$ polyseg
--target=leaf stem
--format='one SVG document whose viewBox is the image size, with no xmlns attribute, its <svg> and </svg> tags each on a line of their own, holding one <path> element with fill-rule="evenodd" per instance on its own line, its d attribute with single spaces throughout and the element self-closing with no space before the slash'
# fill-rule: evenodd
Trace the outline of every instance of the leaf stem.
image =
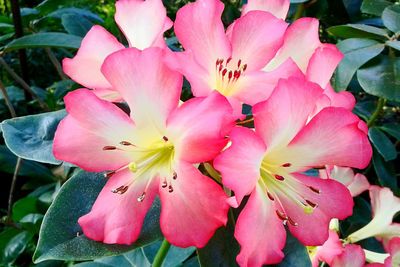
<svg viewBox="0 0 400 267">
<path fill-rule="evenodd" d="M 377 106 L 375 110 L 367 122 L 367 126 L 370 127 L 373 125 L 379 116 L 386 102 L 386 99 L 382 98 L 379 98 L 378 101 Z"/>
<path fill-rule="evenodd" d="M 52 51 L 49 47 L 46 47 L 45 50 L 51 62 L 55 68 L 58 74 L 62 80 L 66 80 L 67 78 L 64 73 L 62 69 L 62 67 L 60 63 Z"/>
<path fill-rule="evenodd" d="M 303 13 L 304 13 L 305 7 L 304 3 L 299 3 L 301 4 L 298 4 L 296 11 L 293 17 L 293 21 L 294 21 L 302 17 Z"/>
<path fill-rule="evenodd" d="M 14 108 L 11 102 L 8 94 L 4 85 L 2 81 L 0 79 L 0 90 L 1 90 L 4 97 L 5 102 L 10 112 L 12 118 L 16 117 L 16 113 Z"/>
<path fill-rule="evenodd" d="M 21 166 L 22 160 L 19 156 L 17 159 L 16 166 L 14 172 L 10 189 L 9 197 L 8 202 L 7 221 L 8 222 L 10 223 L 11 221 L 12 209 L 13 197 L 15 189 L 15 187 L 19 171 Z"/>
<path fill-rule="evenodd" d="M 153 263 L 152 267 L 161 267 L 162 264 L 168 252 L 171 245 L 166 239 L 164 239 L 157 253 L 153 262 Z"/>
</svg>

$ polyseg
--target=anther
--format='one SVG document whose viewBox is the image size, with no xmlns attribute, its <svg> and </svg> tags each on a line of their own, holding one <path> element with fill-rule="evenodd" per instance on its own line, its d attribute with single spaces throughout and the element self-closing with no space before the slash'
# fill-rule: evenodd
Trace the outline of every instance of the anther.
<svg viewBox="0 0 400 267">
<path fill-rule="evenodd" d="M 120 144 L 126 146 L 133 146 L 133 144 L 127 141 L 121 141 Z"/>
<path fill-rule="evenodd" d="M 114 150 L 117 148 L 114 146 L 105 146 L 104 145 L 103 150 Z"/>
<path fill-rule="evenodd" d="M 287 219 L 289 223 L 293 226 L 298 226 L 298 223 L 293 220 L 293 219 L 288 216 Z"/>
<path fill-rule="evenodd" d="M 112 171 L 104 173 L 104 177 L 107 178 L 109 178 L 116 173 L 115 171 Z"/>
<path fill-rule="evenodd" d="M 163 140 L 166 142 L 168 142 L 169 139 L 165 136 L 163 136 Z"/>
<path fill-rule="evenodd" d="M 278 210 L 276 210 L 276 213 L 278 217 L 279 218 L 284 221 L 288 219 L 288 218 L 285 213 L 282 212 Z"/>
<path fill-rule="evenodd" d="M 166 181 L 163 181 L 162 186 L 162 188 L 166 188 L 168 184 L 167 183 Z"/>
<path fill-rule="evenodd" d="M 247 64 L 244 64 L 243 67 L 243 73 L 247 68 Z"/>
<path fill-rule="evenodd" d="M 226 65 L 230 64 L 228 63 L 233 59 L 231 57 L 227 59 Z"/>
<path fill-rule="evenodd" d="M 267 192 L 267 194 L 268 198 L 272 201 L 274 201 L 274 198 L 270 192 Z"/>
<path fill-rule="evenodd" d="M 177 174 L 174 170 L 173 175 L 172 179 L 173 178 L 175 181 L 177 178 Z"/>
<path fill-rule="evenodd" d="M 238 65 L 237 63 L 238 69 L 241 65 L 241 60 L 239 58 Z"/>
<path fill-rule="evenodd" d="M 275 174 L 274 176 L 277 180 L 282 181 L 285 179 L 283 176 Z"/>
<path fill-rule="evenodd" d="M 173 187 L 170 185 L 169 184 L 168 191 L 170 193 L 174 192 L 173 191 Z"/>
<path fill-rule="evenodd" d="M 322 192 L 318 189 L 312 186 L 309 186 L 310 190 L 311 190 L 316 193 L 319 194 Z"/>
<path fill-rule="evenodd" d="M 123 194 L 128 190 L 128 186 L 121 186 L 119 187 L 110 191 L 113 193 Z"/>
<path fill-rule="evenodd" d="M 309 200 L 305 199 L 305 200 L 307 203 L 308 204 L 313 208 L 319 207 L 317 206 L 319 205 Z"/>
<path fill-rule="evenodd" d="M 291 163 L 283 163 L 285 164 L 281 165 L 283 167 L 291 167 Z"/>
<path fill-rule="evenodd" d="M 137 199 L 138 202 L 143 202 L 143 201 L 145 198 L 146 193 L 144 191 Z"/>
<path fill-rule="evenodd" d="M 227 69 L 224 69 L 222 72 L 222 76 L 225 76 L 226 72 L 227 74 Z"/>
<path fill-rule="evenodd" d="M 232 71 L 229 71 L 228 76 L 229 81 L 231 79 L 233 75 Z"/>
</svg>

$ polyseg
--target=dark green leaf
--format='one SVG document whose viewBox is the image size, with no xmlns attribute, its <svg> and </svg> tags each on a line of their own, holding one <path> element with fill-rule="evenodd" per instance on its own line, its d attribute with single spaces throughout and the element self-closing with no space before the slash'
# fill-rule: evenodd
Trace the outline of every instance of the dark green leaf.
<svg viewBox="0 0 400 267">
<path fill-rule="evenodd" d="M 385 134 L 376 127 L 373 127 L 369 129 L 368 134 L 371 141 L 378 152 L 382 155 L 386 162 L 387 161 L 392 160 L 396 158 L 397 157 L 397 153 L 393 143 L 390 140 Z"/>
<path fill-rule="evenodd" d="M 72 7 L 68 8 L 61 8 L 47 15 L 47 17 L 57 18 L 60 19 L 65 15 L 74 15 L 80 17 L 80 19 L 84 18 L 102 23 L 103 21 L 98 15 L 88 10 Z"/>
<path fill-rule="evenodd" d="M 364 13 L 373 15 L 381 17 L 379 16 L 381 16 L 384 9 L 389 6 L 393 4 L 392 2 L 385 0 L 364 0 L 361 6 L 361 11 Z"/>
<path fill-rule="evenodd" d="M 375 171 L 380 185 L 384 187 L 388 187 L 394 192 L 400 191 L 399 190 L 397 186 L 397 180 L 393 165 L 389 162 L 385 162 L 383 158 L 380 155 L 380 154 L 375 151 L 374 151 L 372 160 Z"/>
<path fill-rule="evenodd" d="M 344 59 L 340 63 L 336 72 L 334 83 L 334 87 L 338 90 L 342 90 L 346 88 L 349 84 L 352 78 L 358 69 L 367 62 L 371 59 L 380 54 L 384 49 L 384 45 L 374 40 L 366 39 L 352 38 L 339 42 L 337 45 L 341 52 L 344 53 Z"/>
<path fill-rule="evenodd" d="M 66 14 L 62 15 L 61 20 L 63 26 L 68 33 L 74 35 L 84 37 L 93 25 L 89 20 L 82 16 L 81 16 L 74 14 Z"/>
<path fill-rule="evenodd" d="M 77 222 L 78 218 L 89 212 L 99 193 L 105 184 L 106 180 L 102 174 L 89 173 L 80 171 L 65 183 L 50 207 L 44 218 L 40 232 L 38 245 L 34 255 L 35 262 L 39 262 L 50 259 L 69 260 L 92 260 L 96 258 L 121 254 L 134 249 L 148 244 L 162 237 L 159 227 L 159 213 L 160 205 L 158 200 L 156 200 L 145 219 L 140 237 L 134 244 L 129 246 L 121 245 L 110 245 L 90 240 L 81 234 L 82 230 Z"/>
<path fill-rule="evenodd" d="M 130 252 L 121 255 L 97 259 L 92 262 L 87 262 L 74 265 L 74 267 L 101 267 L 103 266 L 112 267 L 116 266 L 121 267 L 151 267 L 151 263 L 149 261 L 146 257 L 141 247 Z"/>
<path fill-rule="evenodd" d="M 20 199 L 14 203 L 12 210 L 12 217 L 15 222 L 19 222 L 22 218 L 28 214 L 37 212 L 37 199 L 32 197 L 26 197 L 21 199 Z"/>
<path fill-rule="evenodd" d="M 5 263 L 4 254 L 5 249 L 11 239 L 21 232 L 21 230 L 13 227 L 11 229 L 11 227 L 9 228 L 5 228 L 0 234 L 0 265 L 2 265 Z"/>
<path fill-rule="evenodd" d="M 79 49 L 82 39 L 81 37 L 69 34 L 58 32 L 47 32 L 45 33 L 38 33 L 30 35 L 25 36 L 14 40 L 10 42 L 10 43 L 6 45 L 5 50 L 7 52 L 18 49 L 33 48 L 53 47 L 58 48 L 64 48 Z"/>
<path fill-rule="evenodd" d="M 389 38 L 388 33 L 386 30 L 379 28 L 367 25 L 361 24 L 349 24 L 345 25 L 333 26 L 327 29 L 328 32 L 333 35 L 340 38 L 365 38 L 379 40 L 384 40 Z"/>
<path fill-rule="evenodd" d="M 382 57 L 379 63 L 372 66 L 361 69 L 357 71 L 357 77 L 360 84 L 364 91 L 372 95 L 382 97 L 387 99 L 396 101 L 400 101 L 400 76 L 397 74 L 400 73 L 400 58 L 393 59 L 386 57 Z"/>
<path fill-rule="evenodd" d="M 400 140 L 400 124 L 396 123 L 392 123 L 388 124 L 384 124 L 384 125 L 379 127 L 380 129 L 384 131 L 398 140 Z"/>
<path fill-rule="evenodd" d="M 3 261 L 9 263 L 11 263 L 15 261 L 18 257 L 24 251 L 26 247 L 33 237 L 33 235 L 27 231 L 23 231 L 12 238 L 8 243 L 3 252 Z"/>
<path fill-rule="evenodd" d="M 169 249 L 166 257 L 162 265 L 164 267 L 173 267 L 181 265 L 181 264 L 195 252 L 196 248 L 194 247 L 185 248 L 181 248 L 171 245 L 170 249 Z M 156 254 L 161 244 L 161 240 L 143 248 L 144 253 L 149 261 L 153 262 Z"/>
<path fill-rule="evenodd" d="M 385 26 L 387 28 L 391 31 L 395 33 L 399 31 L 400 31 L 400 7 L 396 5 L 393 5 L 386 8 L 385 9 L 382 14 L 382 19 Z"/>
<path fill-rule="evenodd" d="M 299 267 L 311 267 L 311 262 L 306 247 L 303 245 L 294 237 L 288 232 L 287 233 L 287 238 L 285 247 L 283 252 L 285 256 L 282 262 L 275 266 L 280 267 L 290 267 L 294 266 Z"/>
<path fill-rule="evenodd" d="M 43 216 L 42 214 L 34 213 L 30 213 L 32 214 L 28 214 L 22 218 L 19 222 L 22 226 L 22 227 L 30 232 L 30 233 L 35 234 L 39 232 L 41 222 L 43 218 Z"/>
<path fill-rule="evenodd" d="M 53 140 L 55 131 L 61 119 L 65 117 L 65 110 L 60 110 L 60 111 L 38 114 L 6 120 L 1 124 L 3 134 L 6 144 L 11 151 L 22 158 L 51 164 L 58 164 L 62 162 L 54 158 L 52 151 Z"/>
</svg>

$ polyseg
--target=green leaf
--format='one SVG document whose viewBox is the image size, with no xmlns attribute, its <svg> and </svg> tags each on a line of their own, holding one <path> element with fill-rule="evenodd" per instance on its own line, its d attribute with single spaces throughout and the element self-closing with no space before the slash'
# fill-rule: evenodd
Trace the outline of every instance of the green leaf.
<svg viewBox="0 0 400 267">
<path fill-rule="evenodd" d="M 371 127 L 368 132 L 368 135 L 371 141 L 378 152 L 382 155 L 386 162 L 387 161 L 392 160 L 396 158 L 397 157 L 397 153 L 396 149 L 394 145 L 386 135 L 376 127 Z"/>
<path fill-rule="evenodd" d="M 357 77 L 360 84 L 364 91 L 372 95 L 385 98 L 391 100 L 400 101 L 400 77 L 398 74 L 400 70 L 400 58 L 393 59 L 386 57 L 381 56 L 379 63 L 372 66 L 361 69 L 357 71 Z"/>
<path fill-rule="evenodd" d="M 117 266 L 120 267 L 151 267 L 151 263 L 146 257 L 141 247 L 130 252 L 121 255 L 97 259 L 92 262 L 87 262 L 74 265 L 74 267 L 111 267 Z"/>
<path fill-rule="evenodd" d="M 14 40 L 7 44 L 4 50 L 7 52 L 18 49 L 33 48 L 53 47 L 58 48 L 64 48 L 79 49 L 82 39 L 81 37 L 69 34 L 57 32 L 47 32 L 45 33 L 38 33 L 30 35 L 25 36 Z"/>
<path fill-rule="evenodd" d="M 367 25 L 361 24 L 349 24 L 345 25 L 333 26 L 327 29 L 328 32 L 333 35 L 340 38 L 363 38 L 379 40 L 385 40 L 389 38 L 388 33 L 386 30 L 379 28 Z"/>
<path fill-rule="evenodd" d="M 386 8 L 385 9 L 382 14 L 382 19 L 383 23 L 387 29 L 388 28 L 391 31 L 395 33 L 399 32 L 400 30 L 400 7 L 396 5 L 393 5 Z"/>
<path fill-rule="evenodd" d="M 66 31 L 70 34 L 78 36 L 84 37 L 93 25 L 89 20 L 82 16 L 81 16 L 74 14 L 63 14 L 61 18 L 61 22 Z"/>
<path fill-rule="evenodd" d="M 181 248 L 171 245 L 170 249 L 169 249 L 167 254 L 162 265 L 162 267 L 172 267 L 179 266 L 187 259 L 196 251 L 196 247 Z M 153 262 L 156 254 L 158 251 L 161 245 L 161 241 L 159 241 L 142 248 L 147 258 L 150 262 Z"/>
<path fill-rule="evenodd" d="M 140 237 L 134 244 L 129 246 L 123 245 L 111 245 L 93 241 L 80 234 L 82 230 L 77 222 L 80 217 L 88 213 L 106 181 L 102 174 L 89 173 L 80 171 L 66 182 L 62 187 L 60 191 L 48 210 L 43 220 L 42 226 L 40 231 L 38 244 L 33 258 L 36 263 L 50 259 L 67 260 L 92 260 L 96 258 L 121 254 L 134 249 L 148 244 L 162 237 L 159 227 L 159 215 L 160 205 L 157 199 L 147 214 L 145 219 Z"/>
<path fill-rule="evenodd" d="M 21 199 L 20 199 L 14 203 L 12 210 L 12 217 L 13 221 L 18 222 L 25 216 L 31 213 L 36 213 L 37 211 L 37 199 L 33 197 L 26 197 Z"/>
<path fill-rule="evenodd" d="M 390 47 L 399 51 L 400 51 L 400 41 L 396 41 L 398 40 L 394 41 L 389 41 L 385 42 L 386 45 Z"/>
<path fill-rule="evenodd" d="M 379 127 L 380 129 L 384 131 L 398 140 L 400 140 L 400 124 L 398 123 L 391 123 L 387 124 L 383 124 L 385 125 Z"/>
<path fill-rule="evenodd" d="M 364 0 L 361 6 L 361 12 L 377 16 L 381 16 L 384 9 L 389 6 L 393 4 L 392 2 L 385 0 Z"/>
<path fill-rule="evenodd" d="M 1 265 L 5 263 L 4 252 L 10 240 L 22 231 L 13 227 L 11 229 L 11 227 L 9 228 L 5 228 L 0 234 L 0 265 Z"/>
<path fill-rule="evenodd" d="M 299 267 L 311 267 L 311 262 L 306 247 L 299 242 L 296 238 L 291 235 L 289 231 L 287 231 L 287 238 L 285 247 L 283 251 L 285 256 L 282 262 L 275 266 L 280 267 L 290 267 L 294 266 Z"/>
<path fill-rule="evenodd" d="M 344 59 L 340 63 L 336 71 L 334 83 L 334 87 L 338 90 L 342 90 L 346 88 L 349 84 L 352 78 L 358 69 L 367 62 L 373 58 L 381 53 L 384 49 L 384 45 L 374 40 L 366 39 L 354 38 L 344 40 L 338 43 L 337 46 L 342 53 L 344 53 Z"/>
<path fill-rule="evenodd" d="M 389 187 L 392 191 L 396 193 L 396 192 L 400 191 L 397 186 L 397 182 L 396 173 L 395 173 L 393 164 L 390 162 L 385 162 L 381 155 L 375 151 L 374 151 L 372 160 L 375 171 L 380 185 L 384 187 Z"/>
<path fill-rule="evenodd" d="M 30 232 L 30 233 L 35 234 L 39 232 L 41 222 L 43 218 L 43 215 L 38 213 L 32 213 L 24 216 L 19 222 L 22 226 L 22 227 Z"/>
<path fill-rule="evenodd" d="M 55 131 L 61 119 L 65 118 L 65 110 L 58 111 L 33 115 L 6 120 L 1 125 L 1 126 L 6 144 L 13 153 L 22 158 L 51 164 L 59 164 L 62 162 L 56 159 L 55 159 L 52 152 L 53 140 Z"/>
<path fill-rule="evenodd" d="M 17 259 L 20 254 L 22 254 L 26 247 L 33 237 L 33 235 L 27 231 L 23 231 L 12 238 L 8 243 L 3 252 L 3 261 L 7 263 L 12 263 Z"/>
<path fill-rule="evenodd" d="M 75 15 L 82 18 L 82 17 L 87 19 L 101 23 L 104 21 L 96 14 L 88 10 L 79 8 L 71 7 L 67 8 L 60 8 L 49 14 L 45 17 L 49 17 L 61 19 L 63 15 Z"/>
</svg>

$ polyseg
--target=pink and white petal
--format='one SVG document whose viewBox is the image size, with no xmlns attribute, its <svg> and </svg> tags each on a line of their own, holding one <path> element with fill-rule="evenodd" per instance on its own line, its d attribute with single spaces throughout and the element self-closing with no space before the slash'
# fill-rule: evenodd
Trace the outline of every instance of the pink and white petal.
<svg viewBox="0 0 400 267">
<path fill-rule="evenodd" d="M 114 52 L 124 48 L 124 46 L 111 34 L 105 29 L 98 25 L 94 25 L 83 39 L 80 47 L 75 57 L 71 59 L 66 57 L 62 62 L 63 66 L 63 71 L 72 79 L 78 83 L 88 88 L 95 89 L 110 89 L 111 86 L 100 70 L 102 64 L 107 56 Z"/>
<path fill-rule="evenodd" d="M 286 233 L 282 222 L 275 213 L 275 208 L 273 202 L 266 198 L 265 194 L 260 187 L 257 186 L 250 196 L 249 200 L 244 208 L 241 212 L 236 223 L 235 232 L 235 237 L 241 246 L 241 250 L 236 259 L 239 265 L 251 267 L 256 266 L 261 266 L 265 264 L 274 264 L 278 263 L 283 259 L 284 255 L 282 251 L 286 241 Z"/>
<path fill-rule="evenodd" d="M 254 105 L 265 100 L 267 100 L 277 85 L 280 79 L 286 79 L 290 77 L 295 77 L 300 78 L 304 77 L 301 71 L 294 62 L 290 59 L 289 59 L 276 69 L 270 72 L 259 71 L 247 72 L 240 77 L 237 82 L 237 85 L 232 93 L 232 97 L 239 99 L 242 102 L 250 105 Z"/>
<path fill-rule="evenodd" d="M 242 16 L 247 13 L 254 10 L 266 11 L 271 13 L 272 14 L 276 17 L 284 20 L 286 18 L 289 8 L 290 4 L 290 0 L 271 0 L 267 1 L 263 0 L 247 0 L 247 4 L 243 5 L 242 12 Z"/>
<path fill-rule="evenodd" d="M 216 60 L 221 58 L 226 59 L 231 56 L 231 49 L 230 44 L 225 34 L 224 27 L 221 20 L 221 17 L 224 7 L 223 3 L 218 0 L 197 0 L 196 2 L 187 4 L 177 12 L 174 28 L 177 38 L 186 50 L 191 50 L 195 57 L 196 61 L 206 69 L 214 69 Z"/>
<path fill-rule="evenodd" d="M 261 162 L 266 151 L 266 147 L 262 140 L 253 131 L 248 128 L 240 127 L 236 127 L 230 132 L 230 137 L 232 144 L 217 157 L 214 161 L 214 167 L 222 174 L 222 181 L 225 186 L 234 191 L 237 204 L 236 208 L 245 196 L 250 194 L 254 189 L 257 183 L 260 173 L 259 169 L 261 165 Z"/>
<path fill-rule="evenodd" d="M 293 173 L 291 178 L 284 180 L 304 198 L 318 206 L 311 213 L 306 211 L 299 203 L 296 203 L 285 194 L 278 192 L 278 196 L 283 206 L 285 212 L 294 222 L 298 224 L 297 226 L 288 223 L 289 231 L 305 245 L 311 246 L 322 245 L 328 238 L 330 220 L 334 218 L 343 219 L 351 215 L 353 206 L 353 200 L 347 188 L 337 181 L 329 179 L 322 179 L 308 176 L 297 173 Z M 319 193 L 314 192 L 310 187 L 314 189 L 318 189 Z"/>
<path fill-rule="evenodd" d="M 121 186 L 131 183 L 134 178 L 133 173 L 128 170 L 123 170 L 115 174 L 109 179 L 97 198 L 90 212 L 79 218 L 78 222 L 82 228 L 84 235 L 90 239 L 109 244 L 123 244 L 128 245 L 134 243 L 139 236 L 145 216 L 152 204 L 157 193 L 158 179 L 153 179 L 147 188 L 145 198 L 140 203 L 137 199 L 142 195 L 147 183 L 146 179 L 135 181 L 124 194 L 113 193 L 111 191 Z"/>
<path fill-rule="evenodd" d="M 266 101 L 256 104 L 253 109 L 254 120 L 256 131 L 263 139 L 269 151 L 286 146 L 301 129 L 303 128 L 314 108 L 316 100 L 322 95 L 323 91 L 318 85 L 309 82 L 304 79 L 290 78 L 287 80 L 280 80 L 277 87 Z"/>
<path fill-rule="evenodd" d="M 390 257 L 388 257 L 385 261 L 385 267 L 387 267 L 400 266 L 400 237 L 394 237 L 389 241 L 388 248 L 388 252 L 390 253 Z"/>
<path fill-rule="evenodd" d="M 339 62 L 343 59 L 343 55 L 335 45 L 331 44 L 325 44 L 317 48 L 313 54 L 311 58 L 307 67 L 306 75 L 307 79 L 318 84 L 323 88 L 324 88 L 328 85 L 331 78 Z"/>
<path fill-rule="evenodd" d="M 353 244 L 348 244 L 350 245 L 346 245 L 343 253 L 333 259 L 331 267 L 363 267 L 365 264 L 365 253 L 361 246 Z"/>
<path fill-rule="evenodd" d="M 101 99 L 106 100 L 112 102 L 123 102 L 123 100 L 118 92 L 112 89 L 96 89 L 92 91 L 95 95 Z"/>
<path fill-rule="evenodd" d="M 102 72 L 112 85 L 114 89 L 118 91 L 129 106 L 131 111 L 131 117 L 135 119 L 136 124 L 141 126 L 151 124 L 158 128 L 163 128 L 170 113 L 178 106 L 182 83 L 182 75 L 168 68 L 163 59 L 167 52 L 159 48 L 149 48 L 142 51 L 132 48 L 127 48 L 110 55 L 105 61 L 102 67 Z"/>
<path fill-rule="evenodd" d="M 353 197 L 357 196 L 365 191 L 369 189 L 370 185 L 367 178 L 362 174 L 358 173 L 354 176 L 354 177 L 353 181 L 347 186 Z"/>
<path fill-rule="evenodd" d="M 319 20 L 312 18 L 302 18 L 297 20 L 291 25 L 290 25 L 285 34 L 284 41 L 282 47 L 278 52 L 276 56 L 272 60 L 264 69 L 266 71 L 270 71 L 276 68 L 283 63 L 289 58 L 292 58 L 303 72 L 306 73 L 307 68 L 309 61 L 313 54 L 316 48 L 321 45 L 319 38 Z"/>
<path fill-rule="evenodd" d="M 198 248 L 205 246 L 216 230 L 227 223 L 227 214 L 229 207 L 226 201 L 227 197 L 221 187 L 210 178 L 200 173 L 193 165 L 183 162 L 179 162 L 175 170 L 177 173 L 177 179 L 170 182 L 174 192 L 169 192 L 168 188 L 159 187 L 159 191 L 161 202 L 161 215 L 160 219 L 161 229 L 166 239 L 175 246 L 184 247 L 194 246 Z"/>
<path fill-rule="evenodd" d="M 328 107 L 324 109 L 311 119 L 311 120 L 296 136 L 287 147 L 276 153 L 275 157 L 284 157 L 295 166 L 314 166 L 335 165 L 359 168 L 365 168 L 368 164 L 372 156 L 372 149 L 365 131 L 365 123 L 349 111 L 343 108 Z"/>
<path fill-rule="evenodd" d="M 317 251 L 315 257 L 315 261 L 313 261 L 313 267 L 319 267 L 318 260 L 328 263 L 328 265 L 331 265 L 334 258 L 339 255 L 344 251 L 344 248 L 340 239 L 336 231 L 330 230 L 329 231 L 329 235 L 328 239 L 322 246 L 318 247 L 317 246 Z"/>
<path fill-rule="evenodd" d="M 167 17 L 166 10 L 161 0 L 118 0 L 116 3 L 116 7 L 115 20 L 129 42 L 130 47 L 134 47 L 142 50 L 149 47 L 156 46 L 163 48 L 166 46 L 164 42 L 160 42 L 163 38 L 163 32 L 172 27 L 172 21 Z"/>
<path fill-rule="evenodd" d="M 324 94 L 329 97 L 330 101 L 330 102 L 329 106 L 338 107 L 342 107 L 351 110 L 354 108 L 356 102 L 355 98 L 351 93 L 346 91 L 336 92 L 333 89 L 330 84 L 328 84 L 324 91 Z"/>
<path fill-rule="evenodd" d="M 232 49 L 232 58 L 236 60 L 241 60 L 242 64 L 247 64 L 248 71 L 259 70 L 265 66 L 274 56 L 283 43 L 283 37 L 288 24 L 282 20 L 275 17 L 268 12 L 258 11 L 251 11 L 235 21 L 232 31 L 231 39 Z"/>
<path fill-rule="evenodd" d="M 187 101 L 174 111 L 168 119 L 167 126 L 167 131 L 168 137 L 175 146 L 175 157 L 184 161 L 192 163 L 206 162 L 215 158 L 227 143 L 226 135 L 234 124 L 235 119 L 232 115 L 232 109 L 227 99 L 215 91 L 207 97 L 193 98 Z"/>
<path fill-rule="evenodd" d="M 134 124 L 127 114 L 110 102 L 97 98 L 92 91 L 85 89 L 79 89 L 67 94 L 64 99 L 68 115 L 60 123 L 55 134 L 53 149 L 54 156 L 58 159 L 72 163 L 88 171 L 97 171 L 114 170 L 129 163 L 133 158 L 129 153 L 119 150 L 102 150 L 106 146 L 117 146 L 122 140 L 131 141 L 132 134 L 135 130 Z"/>
</svg>

